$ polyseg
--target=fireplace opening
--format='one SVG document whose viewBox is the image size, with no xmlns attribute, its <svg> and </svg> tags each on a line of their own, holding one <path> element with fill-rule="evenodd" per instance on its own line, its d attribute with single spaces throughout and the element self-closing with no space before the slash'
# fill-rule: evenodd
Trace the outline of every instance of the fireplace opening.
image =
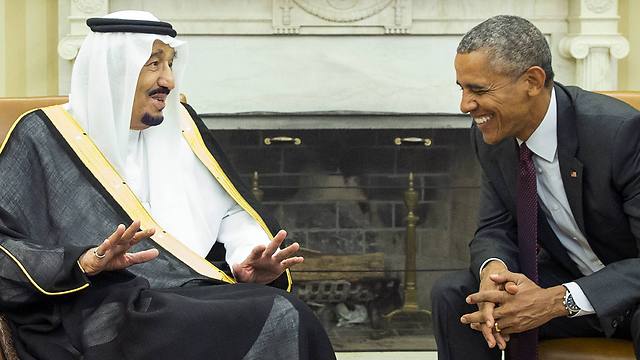
<svg viewBox="0 0 640 360">
<path fill-rule="evenodd" d="M 292 270 L 295 293 L 314 310 L 325 326 L 337 351 L 388 350 L 434 350 L 430 313 L 430 287 L 443 273 L 468 268 L 468 243 L 475 229 L 480 177 L 479 169 L 470 146 L 468 129 L 308 129 L 304 130 L 212 130 L 235 166 L 265 205 L 289 233 L 288 242 L 298 241 L 301 245 L 305 263 Z M 407 247 L 408 233 L 414 233 L 414 246 Z M 413 267 L 406 262 L 414 256 Z M 404 201 L 408 195 L 413 206 Z"/>
</svg>

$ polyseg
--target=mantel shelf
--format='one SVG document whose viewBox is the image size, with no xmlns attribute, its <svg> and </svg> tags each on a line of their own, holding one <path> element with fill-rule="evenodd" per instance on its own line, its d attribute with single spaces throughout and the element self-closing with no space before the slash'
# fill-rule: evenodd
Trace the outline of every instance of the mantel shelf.
<svg viewBox="0 0 640 360">
<path fill-rule="evenodd" d="M 278 129 L 444 129 L 469 128 L 471 123 L 469 116 L 464 114 L 428 113 L 375 113 L 344 111 L 327 112 L 282 113 L 268 112 L 228 113 L 229 114 L 211 113 L 199 114 L 209 129 L 242 130 L 253 129 L 257 130 Z"/>
</svg>

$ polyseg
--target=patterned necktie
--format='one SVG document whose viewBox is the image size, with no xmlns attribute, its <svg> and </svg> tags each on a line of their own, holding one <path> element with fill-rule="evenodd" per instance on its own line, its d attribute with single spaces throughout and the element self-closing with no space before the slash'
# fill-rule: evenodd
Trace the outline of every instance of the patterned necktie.
<svg viewBox="0 0 640 360">
<path fill-rule="evenodd" d="M 538 208 L 536 176 L 535 167 L 532 158 L 532 151 L 527 147 L 526 143 L 522 143 L 520 147 L 519 156 L 519 170 L 517 194 L 517 232 L 519 248 L 519 260 L 521 272 L 534 282 L 538 283 L 537 258 L 537 234 Z M 537 350 L 538 332 L 536 328 L 517 335 L 516 359 L 521 360 L 533 360 L 537 359 Z"/>
</svg>

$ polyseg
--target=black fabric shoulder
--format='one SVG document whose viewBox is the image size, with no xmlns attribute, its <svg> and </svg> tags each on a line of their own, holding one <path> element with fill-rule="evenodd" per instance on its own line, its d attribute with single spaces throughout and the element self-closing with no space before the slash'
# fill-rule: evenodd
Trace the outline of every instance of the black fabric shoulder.
<svg viewBox="0 0 640 360">
<path fill-rule="evenodd" d="M 74 164 L 79 169 L 81 173 L 106 201 L 114 203 L 114 210 L 123 218 L 132 221 L 126 213 L 112 198 L 105 188 L 85 166 L 51 121 L 42 110 L 38 109 L 23 115 L 17 122 L 8 137 L 3 152 L 11 147 L 14 141 L 27 141 L 31 143 L 36 147 L 44 146 L 50 140 L 46 138 L 50 135 Z M 38 129 L 44 130 L 45 126 L 48 131 L 37 131 Z M 46 148 L 42 151 L 48 151 Z"/>
<path fill-rule="evenodd" d="M 112 197 L 104 187 L 89 170 L 84 164 L 51 121 L 42 110 L 38 109 L 29 114 L 29 119 L 24 119 L 30 121 L 34 121 L 38 120 L 48 128 L 51 135 L 61 147 L 75 165 L 90 183 L 101 195 L 105 200 L 114 204 L 114 208 L 122 218 L 128 219 L 130 223 L 132 220 L 117 202 L 114 202 Z"/>
<path fill-rule="evenodd" d="M 558 91 L 564 91 L 570 100 L 575 112 L 575 116 L 579 119 L 584 117 L 603 120 L 602 125 L 607 125 L 614 121 L 618 120 L 623 121 L 628 120 L 640 114 L 640 111 L 625 102 L 610 96 L 585 90 L 575 86 L 566 86 L 556 83 Z"/>
</svg>

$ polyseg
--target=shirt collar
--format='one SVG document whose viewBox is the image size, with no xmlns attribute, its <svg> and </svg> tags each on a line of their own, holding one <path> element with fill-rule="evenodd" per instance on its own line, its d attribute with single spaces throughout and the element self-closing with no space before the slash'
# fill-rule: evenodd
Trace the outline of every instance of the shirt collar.
<svg viewBox="0 0 640 360">
<path fill-rule="evenodd" d="M 542 121 L 526 142 L 529 149 L 539 157 L 549 162 L 553 161 L 555 157 L 557 148 L 557 104 L 556 100 L 555 89 L 552 88 L 550 103 L 546 113 Z M 521 145 L 524 141 L 517 139 L 519 145 Z"/>
</svg>

